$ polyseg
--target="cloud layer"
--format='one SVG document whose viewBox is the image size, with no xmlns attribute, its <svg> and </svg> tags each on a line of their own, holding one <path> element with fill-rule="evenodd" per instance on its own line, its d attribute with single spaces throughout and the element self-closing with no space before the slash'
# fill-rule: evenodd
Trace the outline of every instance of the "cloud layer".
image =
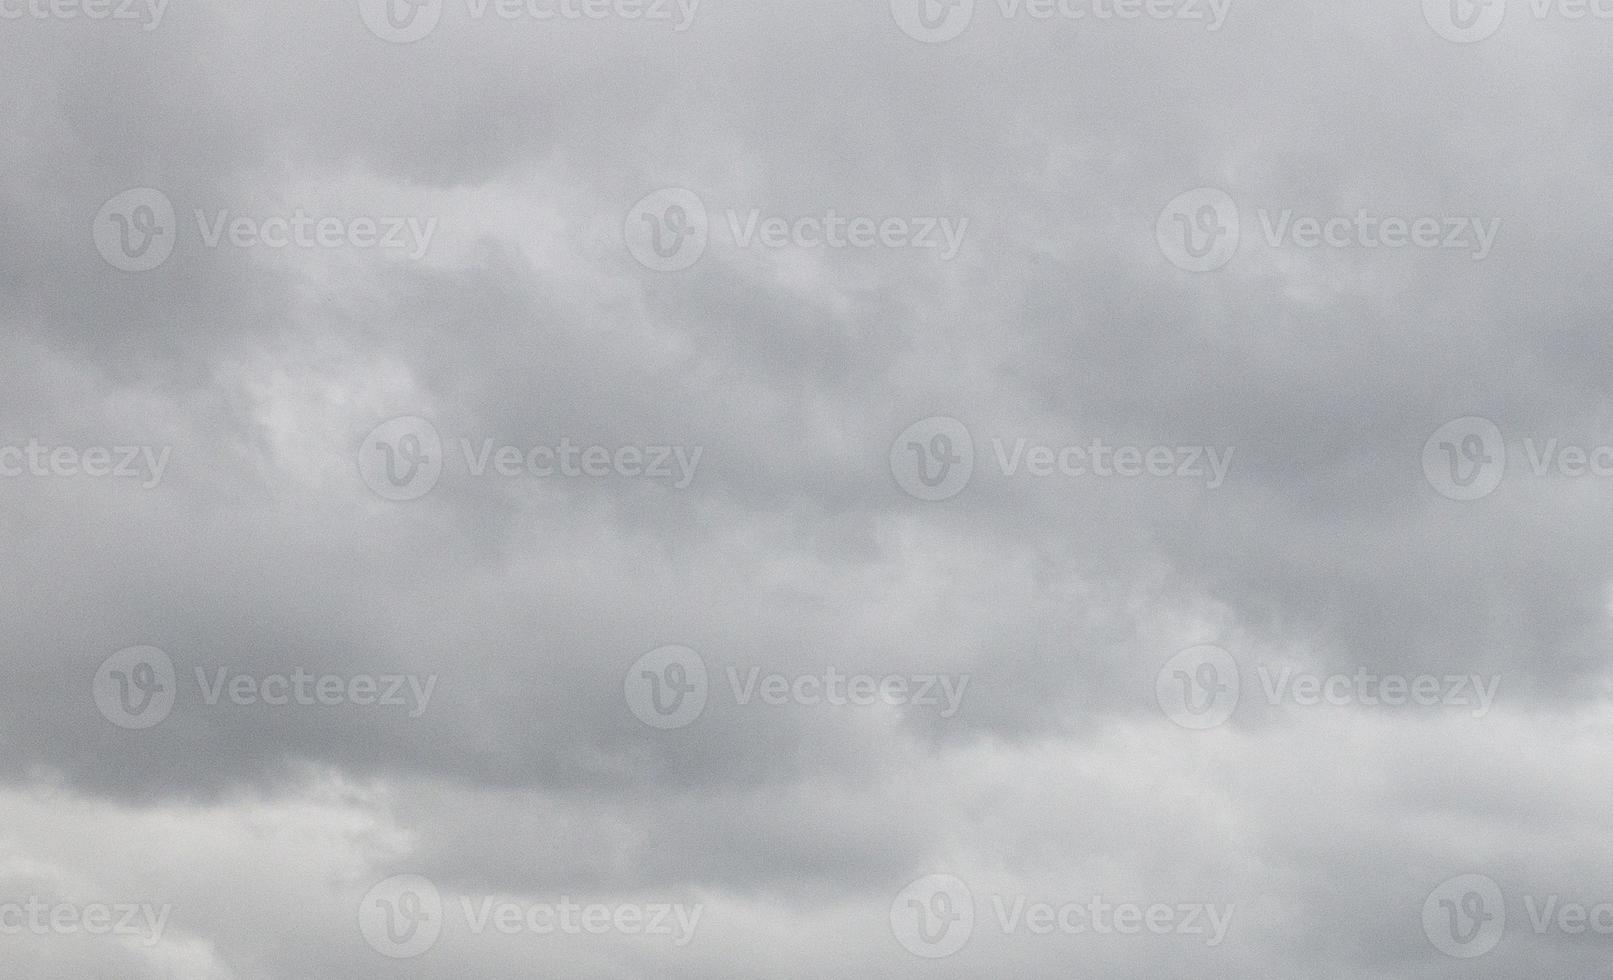
<svg viewBox="0 0 1613 980">
<path fill-rule="evenodd" d="M 1613 23 L 1599 8 L 1512 1 L 1310 7 L 1256 0 L 606 2 L 0 3 L 0 536 L 0 656 L 0 944 L 15 976 L 267 980 L 310 976 L 827 977 L 1515 976 L 1590 973 L 1613 941 L 1613 861 L 1597 838 L 1608 733 L 1613 348 L 1606 331 L 1613 138 L 1601 95 Z"/>
</svg>

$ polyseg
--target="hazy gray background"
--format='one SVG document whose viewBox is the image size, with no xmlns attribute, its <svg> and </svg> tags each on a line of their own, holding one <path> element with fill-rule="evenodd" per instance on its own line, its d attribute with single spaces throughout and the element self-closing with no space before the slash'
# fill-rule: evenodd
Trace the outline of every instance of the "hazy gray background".
<svg viewBox="0 0 1613 980">
<path fill-rule="evenodd" d="M 1613 533 L 1608 479 L 1536 478 L 1516 464 L 1495 494 L 1469 504 L 1443 498 L 1423 476 L 1423 442 L 1451 418 L 1486 416 L 1515 440 L 1612 441 L 1613 130 L 1605 106 L 1613 20 L 1536 18 L 1517 0 L 1496 35 L 1471 46 L 1441 39 L 1412 0 L 1335 4 L 1233 0 L 1223 28 L 1159 20 L 1008 21 L 986 0 L 960 38 L 932 46 L 904 35 L 885 0 L 704 0 L 687 32 L 659 22 L 471 20 L 454 0 L 431 36 L 404 46 L 374 36 L 353 1 L 172 2 L 159 25 L 30 18 L 0 21 L 0 443 L 173 446 L 161 485 L 76 478 L 1 478 L 0 899 L 173 903 L 167 940 L 156 948 L 70 937 L 0 937 L 11 976 L 252 980 L 312 977 L 1491 977 L 1588 975 L 1606 964 L 1613 936 L 1532 931 L 1520 896 L 1613 901 L 1607 656 Z M 400 871 L 429 875 L 445 893 L 704 904 L 699 936 L 685 949 L 645 937 L 449 937 L 418 960 L 385 960 L 363 942 L 355 912 L 369 886 Z M 643 480 L 444 480 L 418 502 L 381 501 L 359 480 L 354 454 L 376 424 L 400 414 L 431 417 L 446 439 L 703 446 L 699 475 L 686 491 Z M 1155 672 L 1181 648 L 1216 642 L 1246 665 L 1287 662 L 1316 671 L 1501 675 L 1494 711 L 1249 705 L 1213 732 L 1182 730 L 1155 705 Z M 180 668 L 439 674 L 427 713 L 185 705 L 149 732 L 119 730 L 98 713 L 90 683 L 108 654 L 141 643 L 163 648 Z M 912 879 L 956 873 L 983 898 L 1235 903 L 1235 924 L 1218 949 L 1179 937 L 1007 936 L 982 924 L 962 953 L 931 963 L 892 937 L 889 904 Z M 991 438 L 1237 447 L 1229 481 L 1007 478 L 987 465 Z M 968 673 L 963 710 L 739 707 L 719 696 L 727 665 L 773 672 Z M 299 207 L 324 214 L 434 216 L 438 231 L 424 259 L 350 249 L 206 249 L 193 212 L 285 213 Z M 1269 247 L 1256 210 L 1481 217 L 1502 223 L 1493 252 Z M 967 216 L 963 251 L 736 249 L 725 209 L 797 215 Z M 713 669 L 714 701 L 696 725 L 664 733 L 639 723 L 622 697 L 628 666 L 664 643 L 695 648 Z M 1489 874 L 1509 895 L 1507 938 L 1486 957 L 1457 961 L 1430 945 L 1420 915 L 1430 889 L 1458 873 Z M 976 437 L 976 478 L 950 501 L 915 501 L 894 482 L 887 456 L 898 432 L 930 415 L 963 419 Z M 1178 193 L 1222 187 L 1243 207 L 1243 250 L 1222 270 L 1194 275 L 1162 256 L 1154 222 Z M 622 240 L 633 202 L 664 186 L 694 189 L 711 209 L 712 244 L 687 272 L 650 272 Z M 178 249 L 154 272 L 123 273 L 97 254 L 90 228 L 103 202 L 133 187 L 161 188 L 178 210 Z"/>
</svg>

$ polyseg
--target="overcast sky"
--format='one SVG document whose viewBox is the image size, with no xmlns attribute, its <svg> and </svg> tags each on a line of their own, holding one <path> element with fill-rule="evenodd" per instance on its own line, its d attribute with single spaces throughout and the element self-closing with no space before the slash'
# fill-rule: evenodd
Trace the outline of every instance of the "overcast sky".
<svg viewBox="0 0 1613 980">
<path fill-rule="evenodd" d="M 1608 843 L 1613 514 L 1613 133 L 1606 97 L 1613 5 L 1553 0 L 699 0 L 0 0 L 0 655 L 0 973 L 31 979 L 298 980 L 311 977 L 828 978 L 1573 977 L 1604 969 L 1613 946 L 1613 844 Z"/>
</svg>

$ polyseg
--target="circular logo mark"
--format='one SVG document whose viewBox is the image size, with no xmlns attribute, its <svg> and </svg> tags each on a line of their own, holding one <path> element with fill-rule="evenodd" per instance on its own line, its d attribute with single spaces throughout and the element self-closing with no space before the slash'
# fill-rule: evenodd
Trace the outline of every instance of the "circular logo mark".
<svg viewBox="0 0 1613 980">
<path fill-rule="evenodd" d="M 931 875 L 911 883 L 897 895 L 890 908 L 891 928 L 898 942 L 913 955 L 929 959 L 940 959 L 955 954 L 967 944 L 973 932 L 975 913 L 972 895 L 964 882 L 952 875 Z"/>
<path fill-rule="evenodd" d="M 435 487 L 442 473 L 444 456 L 441 440 L 434 426 L 423 418 L 409 416 L 392 419 L 375 428 L 360 446 L 357 463 L 361 477 L 373 492 L 386 500 L 402 502 L 418 499 Z"/>
<path fill-rule="evenodd" d="M 1434 947 L 1448 956 L 1465 959 L 1479 957 L 1493 950 L 1500 941 L 1505 929 L 1506 912 L 1501 889 L 1495 881 L 1483 875 L 1468 874 L 1451 878 L 1438 886 L 1428 895 L 1423 908 L 1422 917 L 1425 934 Z"/>
<path fill-rule="evenodd" d="M 1227 264 L 1237 252 L 1241 238 L 1240 219 L 1236 204 L 1226 192 L 1213 188 L 1200 188 L 1178 195 L 1161 212 L 1156 223 L 1156 237 L 1160 250 L 1170 262 L 1185 271 L 1204 272 L 1216 270 Z"/>
<path fill-rule="evenodd" d="M 1439 428 L 1425 443 L 1422 460 L 1425 477 L 1433 488 L 1446 498 L 1462 501 L 1476 500 L 1489 495 L 1500 485 L 1506 471 L 1506 450 L 1502 433 L 1496 424 L 1484 418 L 1469 416 L 1452 421 Z"/>
<path fill-rule="evenodd" d="M 1229 720 L 1237 708 L 1241 694 L 1241 679 L 1237 662 L 1225 649 L 1212 645 L 1200 645 L 1183 650 L 1171 658 L 1156 675 L 1156 700 L 1163 712 L 1179 726 L 1193 730 L 1205 730 L 1217 727 Z"/>
<path fill-rule="evenodd" d="M 443 903 L 439 892 L 431 880 L 419 875 L 398 875 L 378 883 L 362 899 L 358 913 L 359 927 L 369 945 L 384 956 L 396 959 L 413 958 L 432 949 L 440 936 L 443 924 Z"/>
<path fill-rule="evenodd" d="M 1428 24 L 1445 40 L 1463 44 L 1481 41 L 1493 35 L 1502 26 L 1506 12 L 1506 0 L 1423 0 L 1423 10 Z"/>
<path fill-rule="evenodd" d="M 703 202 L 694 192 L 680 188 L 667 188 L 650 194 L 638 201 L 629 212 L 624 225 L 624 237 L 629 251 L 645 267 L 662 273 L 688 269 L 700 259 L 707 247 L 709 236 L 709 220 Z"/>
<path fill-rule="evenodd" d="M 156 726 L 168 717 L 175 703 L 177 684 L 174 664 L 166 653 L 154 647 L 136 646 L 118 651 L 105 660 L 97 672 L 92 688 L 97 707 L 106 719 L 119 727 L 131 730 L 142 730 Z"/>
<path fill-rule="evenodd" d="M 705 663 L 695 651 L 683 646 L 665 646 L 645 654 L 629 670 L 624 680 L 624 694 L 630 710 L 644 724 L 663 730 L 683 728 L 694 722 L 704 711 L 708 696 L 708 675 Z"/>
<path fill-rule="evenodd" d="M 968 28 L 974 15 L 975 0 L 890 0 L 892 14 L 897 24 L 908 36 L 925 43 L 937 44 L 956 38 Z"/>
<path fill-rule="evenodd" d="M 432 33 L 439 24 L 443 10 L 443 0 L 358 0 L 361 18 L 370 31 L 378 37 L 391 43 L 404 44 L 415 42 Z"/>
<path fill-rule="evenodd" d="M 958 420 L 948 417 L 932 417 L 915 423 L 900 434 L 892 445 L 889 457 L 891 471 L 898 485 L 911 496 L 924 501 L 941 501 L 955 496 L 963 490 L 971 478 L 974 465 L 974 446 L 968 429 Z"/>
<path fill-rule="evenodd" d="M 163 192 L 150 188 L 136 188 L 118 194 L 104 204 L 95 217 L 92 228 L 93 240 L 103 259 L 115 268 L 128 272 L 146 272 L 161 266 L 172 254 L 176 244 L 177 226 L 173 204 Z"/>
</svg>

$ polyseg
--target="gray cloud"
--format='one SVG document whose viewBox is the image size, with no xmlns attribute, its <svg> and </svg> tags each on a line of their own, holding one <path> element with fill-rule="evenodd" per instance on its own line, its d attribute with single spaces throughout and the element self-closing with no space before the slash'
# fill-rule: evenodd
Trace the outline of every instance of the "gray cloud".
<svg viewBox="0 0 1613 980">
<path fill-rule="evenodd" d="M 1473 976 L 1585 972 L 1604 960 L 1608 935 L 1532 923 L 1536 902 L 1610 903 L 1613 881 L 1594 835 L 1608 688 L 1609 476 L 1568 476 L 1542 448 L 1610 446 L 1606 326 L 1609 131 L 1596 98 L 1613 25 L 1513 5 L 1493 38 L 1451 44 L 1414 4 L 1364 10 L 1234 2 L 1219 31 L 1185 20 L 1004 17 L 990 0 L 944 45 L 909 39 L 884 2 L 701 3 L 686 31 L 652 20 L 477 17 L 460 1 L 425 38 L 393 45 L 366 28 L 358 0 L 281 10 L 178 2 L 157 25 L 50 17 L 0 20 L 0 533 L 4 538 L 0 712 L 0 931 L 10 902 L 172 904 L 165 939 L 12 934 L 20 975 L 191 978 L 525 975 L 536 961 L 576 977 L 1112 975 Z M 645 935 L 475 935 L 459 901 L 701 904 L 703 925 L 685 947 Z M 991 900 L 1065 903 L 1231 903 L 1230 938 L 1006 931 Z M 1266 701 L 1261 670 L 1283 665 L 1309 674 L 1498 677 L 1495 710 Z M 1491 250 L 1299 245 L 1266 237 L 1284 211 L 1292 218 L 1476 218 L 1498 227 Z M 1231 453 L 1224 479 L 1006 471 L 1018 441 L 1029 447 L 1185 447 Z M 830 216 L 961 228 L 955 257 L 927 248 L 744 245 L 736 224 Z M 426 875 L 444 897 L 443 937 L 419 957 L 382 956 L 359 926 L 372 887 L 398 874 Z M 932 961 L 905 950 L 890 906 L 910 882 L 954 874 L 972 890 L 977 922 L 964 950 Z M 1209 732 L 1174 725 L 1157 700 L 1176 652 L 1209 642 L 1240 667 L 1237 709 Z M 1505 439 L 1505 478 L 1480 500 L 1452 500 L 1424 470 L 1425 444 L 1449 421 L 1488 418 Z M 1155 230 L 1169 201 L 1205 186 L 1232 198 L 1241 238 L 1222 269 L 1185 272 Z M 1466 961 L 1443 954 L 1422 913 L 1462 874 L 1486 875 L 1506 897 L 1507 928 L 1492 951 Z M 666 187 L 692 192 L 707 216 L 705 251 L 688 269 L 656 272 L 633 254 L 634 203 Z M 97 211 L 137 187 L 159 190 L 175 211 L 169 258 L 147 272 L 113 268 Z M 937 502 L 904 491 L 899 433 L 936 416 L 959 421 L 973 442 L 973 474 Z M 635 715 L 636 661 L 668 644 L 690 648 L 708 670 L 703 711 L 664 729 Z M 424 418 L 441 442 L 441 476 L 415 500 L 389 501 L 366 485 L 380 467 L 377 425 Z M 841 703 L 799 694 L 833 677 L 968 679 L 954 714 L 911 700 Z M 148 729 L 116 724 L 150 680 L 107 658 L 149 645 L 173 663 L 172 708 Z M 340 219 L 336 244 L 210 245 L 207 225 L 244 217 L 258 236 L 298 217 Z M 125 448 L 170 453 L 161 474 L 87 476 L 84 462 Z M 685 479 L 623 472 L 622 448 L 700 454 Z M 590 476 L 526 470 L 562 445 L 607 452 L 612 469 Z M 418 252 L 354 242 L 395 216 L 434 230 Z M 433 685 L 420 705 L 359 703 L 370 680 Z M 336 684 L 310 703 L 271 703 L 277 680 L 304 673 Z M 782 705 L 734 689 L 749 671 L 782 679 Z M 477 451 L 507 446 L 520 473 L 474 472 Z"/>
</svg>

